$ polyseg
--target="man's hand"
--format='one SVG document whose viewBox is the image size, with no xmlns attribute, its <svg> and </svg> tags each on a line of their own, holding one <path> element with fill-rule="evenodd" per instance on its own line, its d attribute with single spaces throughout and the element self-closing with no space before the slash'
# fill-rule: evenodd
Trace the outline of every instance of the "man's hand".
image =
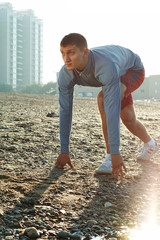
<svg viewBox="0 0 160 240">
<path fill-rule="evenodd" d="M 117 179 L 119 175 L 120 172 L 120 175 L 121 179 L 122 179 L 124 175 L 123 174 L 123 169 L 124 169 L 126 173 L 127 171 L 127 170 L 125 166 L 122 158 L 120 154 L 113 154 L 111 155 L 112 165 L 112 170 L 113 168 L 112 173 L 114 177 L 115 175 Z"/>
<path fill-rule="evenodd" d="M 71 162 L 70 155 L 69 153 L 60 153 L 60 154 L 57 159 L 55 165 L 55 167 L 60 168 L 64 168 L 65 165 L 68 164 L 70 168 L 73 168 L 73 166 Z"/>
</svg>

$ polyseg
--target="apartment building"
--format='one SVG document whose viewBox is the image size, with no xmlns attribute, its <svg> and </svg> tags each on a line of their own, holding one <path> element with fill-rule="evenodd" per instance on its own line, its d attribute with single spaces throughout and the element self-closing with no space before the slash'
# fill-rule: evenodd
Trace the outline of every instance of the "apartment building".
<svg viewBox="0 0 160 240">
<path fill-rule="evenodd" d="M 145 99 L 150 99 L 154 98 L 155 99 L 160 100 L 160 75 L 152 75 L 150 76 L 145 78 L 145 79 L 141 86 L 134 92 L 133 93 L 133 98 L 136 99 L 142 100 Z"/>
<path fill-rule="evenodd" d="M 38 19 L 34 14 L 33 10 L 17 11 L 13 10 L 11 3 L 0 3 L 0 84 L 6 84 L 10 85 L 14 88 L 20 88 L 26 85 L 34 83 L 42 83 L 43 77 L 43 73 L 42 69 L 43 59 L 42 53 L 43 49 L 42 41 L 43 31 L 43 25 L 42 20 Z"/>
</svg>

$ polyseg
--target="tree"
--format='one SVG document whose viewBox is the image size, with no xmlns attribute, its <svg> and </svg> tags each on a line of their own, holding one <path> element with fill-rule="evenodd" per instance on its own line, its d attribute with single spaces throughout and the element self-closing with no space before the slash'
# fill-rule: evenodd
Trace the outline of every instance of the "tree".
<svg viewBox="0 0 160 240">
<path fill-rule="evenodd" d="M 4 84 L 0 84 L 0 92 L 13 92 L 14 91 L 12 85 Z"/>
<path fill-rule="evenodd" d="M 25 87 L 20 90 L 18 91 L 22 93 L 33 94 L 51 94 L 55 95 L 57 91 L 57 83 L 55 82 L 50 82 L 48 83 L 43 85 L 43 86 L 39 84 L 34 84 L 25 86 Z"/>
<path fill-rule="evenodd" d="M 33 85 L 28 85 L 24 87 L 24 88 L 20 90 L 21 93 L 34 94 L 40 94 L 42 91 L 42 86 L 39 84 L 31 84 Z"/>
<path fill-rule="evenodd" d="M 57 88 L 57 82 L 48 82 L 48 83 L 43 85 L 42 89 L 42 93 L 47 94 L 54 94 L 52 95 L 56 94 L 57 90 L 56 92 Z"/>
</svg>

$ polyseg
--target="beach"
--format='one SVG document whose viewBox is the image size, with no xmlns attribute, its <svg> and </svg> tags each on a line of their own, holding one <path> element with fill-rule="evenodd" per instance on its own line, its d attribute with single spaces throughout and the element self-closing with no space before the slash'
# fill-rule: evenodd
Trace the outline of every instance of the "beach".
<svg viewBox="0 0 160 240">
<path fill-rule="evenodd" d="M 121 122 L 121 144 L 120 149 L 127 171 L 123 179 L 116 179 L 110 175 L 96 175 L 95 170 L 105 158 L 105 147 L 101 127 L 101 120 L 98 110 L 96 98 L 74 98 L 72 129 L 70 140 L 70 147 L 71 159 L 74 169 L 70 169 L 67 165 L 63 170 L 53 167 L 60 151 L 59 134 L 59 107 L 58 96 L 46 95 L 36 95 L 0 93 L 0 239 L 31 239 L 36 237 L 40 239 L 90 239 L 100 235 L 104 239 L 130 239 L 130 235 L 133 230 L 152 220 L 159 226 L 160 222 L 160 206 L 159 202 L 160 192 L 160 150 L 155 154 L 151 160 L 137 161 L 137 157 L 143 146 L 140 140 L 131 134 Z M 160 102 L 152 100 L 138 101 L 134 102 L 137 117 L 145 126 L 152 137 L 159 143 L 160 135 L 159 129 L 160 123 Z M 28 229 L 34 230 L 36 235 L 29 235 Z"/>
</svg>

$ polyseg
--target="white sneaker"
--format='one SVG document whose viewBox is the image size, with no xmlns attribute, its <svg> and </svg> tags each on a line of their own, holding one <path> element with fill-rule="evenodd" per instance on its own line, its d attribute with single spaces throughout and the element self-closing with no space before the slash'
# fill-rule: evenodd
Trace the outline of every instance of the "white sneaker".
<svg viewBox="0 0 160 240">
<path fill-rule="evenodd" d="M 148 145 L 150 144 L 145 143 L 143 147 L 142 152 L 140 155 L 140 156 L 137 157 L 137 160 L 150 160 L 150 159 L 153 155 L 155 153 L 158 151 L 159 147 L 156 142 L 154 146 L 152 145 Z"/>
<path fill-rule="evenodd" d="M 96 169 L 95 172 L 97 174 L 111 174 L 112 172 L 112 168 L 111 155 L 109 154 L 107 154 L 105 159 L 101 166 Z"/>
</svg>

